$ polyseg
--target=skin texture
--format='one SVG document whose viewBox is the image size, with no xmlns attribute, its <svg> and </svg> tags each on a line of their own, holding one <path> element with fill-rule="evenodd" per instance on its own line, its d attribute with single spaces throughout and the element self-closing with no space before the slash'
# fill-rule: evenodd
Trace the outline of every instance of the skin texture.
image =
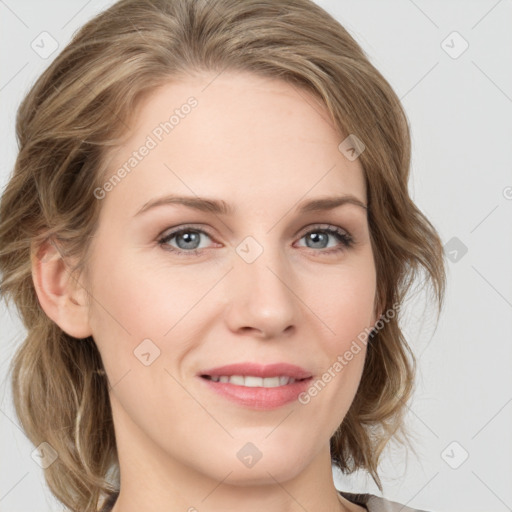
<svg viewBox="0 0 512 512">
<path fill-rule="evenodd" d="M 171 113 L 193 95 L 199 103 L 103 198 L 99 229 L 94 238 L 88 272 L 77 281 L 69 278 L 58 252 L 48 244 L 44 258 L 34 260 L 33 275 L 42 308 L 63 330 L 78 338 L 92 335 L 101 354 L 108 377 L 121 472 L 121 492 L 113 512 L 228 511 L 262 512 L 365 510 L 337 496 L 332 477 L 328 441 L 345 416 L 357 390 L 363 368 L 365 347 L 305 406 L 296 401 L 271 410 L 257 410 L 237 405 L 209 390 L 197 371 L 236 362 L 253 361 L 263 364 L 287 362 L 303 366 L 317 379 L 347 350 L 360 332 L 374 325 L 379 315 L 374 309 L 376 275 L 365 208 L 350 203 L 329 211 L 297 214 L 298 203 L 316 198 L 351 194 L 367 204 L 363 170 L 358 160 L 350 161 L 337 148 L 344 138 L 334 127 L 323 104 L 311 94 L 284 82 L 244 73 L 224 72 L 218 76 L 203 74 L 167 84 L 144 99 L 127 141 L 111 155 L 110 166 L 113 175 Z M 223 199 L 237 210 L 230 216 L 196 211 L 179 204 L 160 206 L 134 218 L 137 211 L 150 200 L 169 194 Z M 177 255 L 164 247 L 191 251 L 191 242 L 177 237 L 159 246 L 160 237 L 186 224 L 203 230 L 197 255 Z M 319 232 L 329 224 L 340 228 L 351 235 L 355 244 L 348 249 L 332 234 L 322 243 L 306 234 Z M 161 351 L 150 365 L 145 366 L 133 352 L 147 338 Z M 249 235 L 264 251 L 250 264 L 236 250 Z M 249 469 L 236 454 L 249 441 L 263 454 L 260 460 Z"/>
</svg>

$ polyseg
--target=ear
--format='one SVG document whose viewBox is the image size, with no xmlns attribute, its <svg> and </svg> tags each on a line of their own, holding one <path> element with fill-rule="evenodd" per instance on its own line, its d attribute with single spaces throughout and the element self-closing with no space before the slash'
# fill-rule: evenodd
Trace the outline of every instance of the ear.
<svg viewBox="0 0 512 512">
<path fill-rule="evenodd" d="M 88 319 L 89 306 L 87 292 L 78 282 L 76 277 L 72 276 L 61 252 L 53 240 L 48 240 L 31 252 L 32 276 L 36 292 L 41 306 L 45 313 L 65 332 L 69 335 L 76 338 L 86 338 L 92 335 Z"/>
</svg>

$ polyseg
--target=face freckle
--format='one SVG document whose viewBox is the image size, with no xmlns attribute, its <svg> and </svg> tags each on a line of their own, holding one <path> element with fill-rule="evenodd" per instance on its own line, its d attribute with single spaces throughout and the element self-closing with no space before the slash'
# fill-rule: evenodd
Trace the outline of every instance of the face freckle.
<svg viewBox="0 0 512 512">
<path fill-rule="evenodd" d="M 209 75 L 162 86 L 146 99 L 139 112 L 133 134 L 116 153 L 111 163 L 115 171 L 167 115 L 193 95 L 198 103 L 104 198 L 91 266 L 91 288 L 97 301 L 90 306 L 91 326 L 109 378 L 118 384 L 110 391 L 118 444 L 137 456 L 150 446 L 158 453 L 159 462 L 178 472 L 183 466 L 219 481 L 231 470 L 229 482 L 266 482 L 269 473 L 287 479 L 313 465 L 319 453 L 327 454 L 329 438 L 342 421 L 355 395 L 364 363 L 365 346 L 320 390 L 306 404 L 289 397 L 290 383 L 257 398 L 253 387 L 238 395 L 232 390 L 222 393 L 200 373 L 239 362 L 265 366 L 282 363 L 302 368 L 313 385 L 347 351 L 358 335 L 375 322 L 376 277 L 365 208 L 350 201 L 335 208 L 298 214 L 297 206 L 306 201 L 350 195 L 366 205 L 364 173 L 358 160 L 350 161 L 337 149 L 342 137 L 327 121 L 327 110 L 320 115 L 307 94 L 275 79 L 225 72 L 203 91 Z M 220 243 L 192 257 L 164 251 L 155 242 L 158 233 L 188 224 L 214 233 Z M 312 224 L 355 227 L 358 234 L 357 249 L 347 248 L 328 255 L 297 241 L 296 232 Z M 149 200 L 170 196 L 219 199 L 233 206 L 237 214 L 226 215 L 171 202 L 135 215 Z M 249 441 L 265 455 L 249 472 L 235 455 Z M 258 243 L 243 253 L 238 244 L 249 236 Z M 288 366 L 275 367 L 274 377 L 286 376 Z M 149 353 L 150 365 L 136 356 L 140 353 Z M 330 235 L 330 247 L 338 241 Z M 299 388 L 307 393 L 310 385 Z"/>
</svg>

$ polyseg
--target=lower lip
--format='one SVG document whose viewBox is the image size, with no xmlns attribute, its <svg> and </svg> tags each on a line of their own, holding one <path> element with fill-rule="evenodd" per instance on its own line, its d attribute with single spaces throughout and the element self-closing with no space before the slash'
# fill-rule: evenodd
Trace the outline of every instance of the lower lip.
<svg viewBox="0 0 512 512">
<path fill-rule="evenodd" d="M 249 387 L 220 382 L 216 382 L 212 380 L 199 377 L 211 390 L 242 406 L 261 410 L 274 409 L 295 401 L 301 393 L 305 391 L 310 385 L 311 377 L 307 379 L 282 386 L 270 388 L 258 387 Z"/>
</svg>

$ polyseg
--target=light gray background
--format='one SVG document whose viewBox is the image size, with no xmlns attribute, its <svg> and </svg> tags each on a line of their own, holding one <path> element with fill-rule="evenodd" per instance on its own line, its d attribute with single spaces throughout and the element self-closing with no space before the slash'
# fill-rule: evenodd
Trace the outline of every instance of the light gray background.
<svg viewBox="0 0 512 512">
<path fill-rule="evenodd" d="M 319 4 L 329 11 L 351 32 L 402 99 L 411 124 L 413 147 L 411 193 L 419 206 L 431 220 L 447 244 L 454 236 L 468 249 L 465 255 L 450 245 L 449 277 L 446 305 L 436 330 L 434 311 L 425 307 L 421 300 L 411 301 L 404 319 L 406 332 L 419 360 L 418 386 L 406 418 L 415 435 L 418 457 L 393 448 L 388 450 L 381 466 L 386 498 L 430 511 L 503 512 L 512 509 L 512 345 L 511 341 L 512 293 L 512 59 L 512 0 L 434 0 L 318 0 Z M 105 0 L 31 1 L 0 0 L 0 117 L 2 140 L 0 166 L 0 186 L 5 186 L 16 156 L 14 125 L 16 108 L 27 90 L 56 54 L 44 60 L 31 47 L 31 42 L 43 31 L 49 32 L 62 49 L 76 29 L 95 14 L 114 2 Z M 41 469 L 31 458 L 32 447 L 15 420 L 6 369 L 24 333 L 15 312 L 0 306 L 0 511 L 16 512 L 53 511 L 62 510 L 47 490 Z M 339 489 L 379 493 L 370 479 L 361 474 L 341 478 L 335 474 Z M 470 47 L 455 59 L 465 42 L 453 33 L 457 31 Z"/>
</svg>

